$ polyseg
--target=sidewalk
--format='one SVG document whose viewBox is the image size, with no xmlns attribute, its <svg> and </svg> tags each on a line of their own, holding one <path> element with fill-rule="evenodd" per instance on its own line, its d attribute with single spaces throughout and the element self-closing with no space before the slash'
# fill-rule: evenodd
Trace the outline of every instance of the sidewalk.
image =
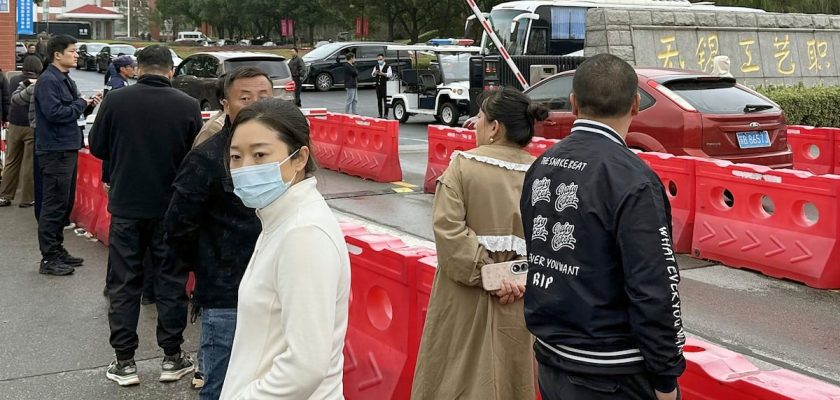
<svg viewBox="0 0 840 400">
<path fill-rule="evenodd" d="M 39 399 L 85 400 L 108 399 L 196 399 L 197 392 L 190 389 L 188 379 L 165 385 L 157 381 L 163 354 L 157 346 L 155 337 L 156 311 L 153 306 L 143 306 L 139 324 L 140 345 L 136 357 L 140 372 L 141 386 L 122 388 L 105 378 L 105 368 L 113 360 L 113 352 L 108 342 L 109 332 L 107 317 L 108 301 L 101 293 L 104 287 L 107 250 L 102 244 L 75 235 L 72 230 L 65 231 L 65 245 L 70 252 L 85 259 L 85 265 L 77 269 L 74 275 L 63 277 L 40 275 L 38 269 L 37 231 L 32 209 L 20 209 L 16 205 L 0 209 L 0 399 L 18 400 Z M 194 353 L 197 348 L 198 325 L 188 325 L 185 335 L 184 350 Z"/>
</svg>

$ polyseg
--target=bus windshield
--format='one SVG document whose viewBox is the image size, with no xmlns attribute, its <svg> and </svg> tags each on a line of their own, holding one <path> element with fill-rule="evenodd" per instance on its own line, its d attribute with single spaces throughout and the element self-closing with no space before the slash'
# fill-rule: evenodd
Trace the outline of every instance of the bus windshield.
<svg viewBox="0 0 840 400">
<path fill-rule="evenodd" d="M 518 35 L 519 29 L 512 33 L 511 28 L 515 17 L 526 12 L 522 10 L 499 9 L 491 11 L 489 21 L 499 39 L 502 44 L 508 51 L 512 55 L 522 54 L 524 39 L 524 35 Z M 489 53 L 498 53 L 497 49 L 485 32 L 482 38 L 482 47 L 489 49 Z M 527 20 L 523 20 L 522 23 L 527 23 Z"/>
<path fill-rule="evenodd" d="M 570 6 L 539 6 L 535 12 L 539 17 L 535 19 L 520 18 L 518 22 L 514 20 L 520 15 L 529 12 L 524 9 L 511 9 L 507 8 L 492 10 L 489 19 L 496 34 L 510 55 L 521 55 L 525 54 L 538 55 L 565 55 L 583 49 L 587 8 Z M 488 53 L 498 54 L 497 48 L 485 33 L 482 37 L 482 50 Z M 467 30 L 472 27 L 468 23 Z"/>
</svg>

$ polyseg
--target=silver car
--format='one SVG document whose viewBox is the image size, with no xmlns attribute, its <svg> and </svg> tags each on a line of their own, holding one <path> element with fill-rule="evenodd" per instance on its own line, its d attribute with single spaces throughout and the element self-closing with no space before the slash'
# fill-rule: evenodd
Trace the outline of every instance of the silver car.
<svg viewBox="0 0 840 400">
<path fill-rule="evenodd" d="M 216 97 L 216 88 L 217 80 L 224 75 L 242 67 L 257 67 L 270 76 L 274 90 L 274 97 L 293 102 L 295 85 L 291 77 L 290 71 L 284 57 L 268 53 L 252 52 L 201 52 L 192 55 L 183 60 L 177 68 L 172 83 L 174 87 L 199 100 L 202 110 L 206 111 L 222 109 L 219 101 Z"/>
</svg>

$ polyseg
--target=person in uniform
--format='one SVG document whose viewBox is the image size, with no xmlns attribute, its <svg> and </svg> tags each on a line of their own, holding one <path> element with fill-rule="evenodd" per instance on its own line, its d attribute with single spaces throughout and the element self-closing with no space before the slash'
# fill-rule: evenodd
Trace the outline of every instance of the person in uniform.
<svg viewBox="0 0 840 400">
<path fill-rule="evenodd" d="M 372 72 L 372 76 L 375 80 L 377 100 L 377 106 L 379 118 L 387 118 L 388 114 L 387 95 L 387 83 L 393 76 L 392 68 L 385 63 L 384 53 L 377 56 L 377 63 Z"/>
</svg>

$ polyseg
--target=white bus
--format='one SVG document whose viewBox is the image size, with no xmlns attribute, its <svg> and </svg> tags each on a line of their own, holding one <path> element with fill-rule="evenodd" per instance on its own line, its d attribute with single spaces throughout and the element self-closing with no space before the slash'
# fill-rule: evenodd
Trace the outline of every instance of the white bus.
<svg viewBox="0 0 840 400">
<path fill-rule="evenodd" d="M 675 11 L 683 10 L 702 11 L 761 12 L 763 10 L 737 7 L 718 7 L 709 2 L 691 3 L 687 0 L 600 0 L 574 1 L 554 0 L 552 1 L 514 1 L 497 5 L 485 16 L 490 22 L 496 34 L 510 55 L 583 55 L 587 9 L 594 8 L 656 9 Z M 469 16 L 465 28 L 467 37 L 477 38 L 481 27 L 474 23 L 476 16 Z M 482 30 L 480 42 L 483 54 L 498 54 L 492 42 Z"/>
</svg>

